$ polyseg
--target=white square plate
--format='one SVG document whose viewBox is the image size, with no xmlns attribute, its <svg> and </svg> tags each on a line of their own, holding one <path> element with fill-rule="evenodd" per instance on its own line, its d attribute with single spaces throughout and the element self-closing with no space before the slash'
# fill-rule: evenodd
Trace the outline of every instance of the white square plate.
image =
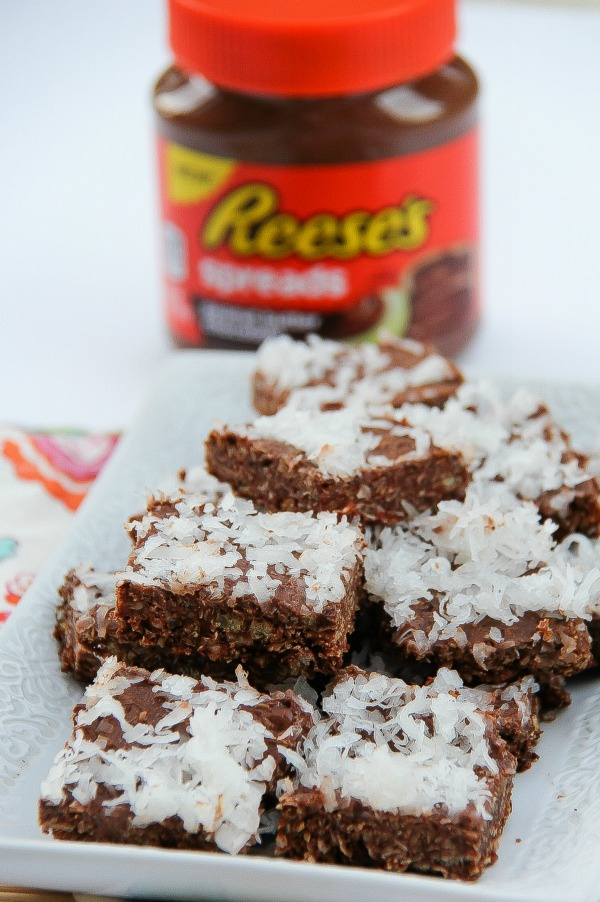
<svg viewBox="0 0 600 902">
<path fill-rule="evenodd" d="M 589 677 L 573 687 L 573 705 L 546 727 L 538 749 L 540 759 L 529 772 L 516 776 L 512 812 L 500 844 L 498 861 L 475 885 L 416 875 L 395 875 L 378 871 L 259 858 L 97 844 L 59 842 L 43 836 L 37 824 L 37 799 L 41 780 L 70 732 L 70 711 L 81 695 L 81 687 L 60 671 L 52 632 L 57 588 L 68 568 L 85 561 L 102 568 L 118 568 L 126 558 L 129 543 L 121 525 L 128 516 L 144 507 L 145 491 L 183 467 L 201 462 L 203 440 L 216 418 L 239 423 L 251 417 L 247 379 L 253 363 L 250 355 L 219 352 L 183 352 L 173 356 L 161 373 L 139 420 L 119 446 L 76 517 L 69 537 L 0 633 L 0 883 L 135 898 L 237 900 L 253 902 L 362 902 L 370 898 L 381 902 L 451 900 L 493 900 L 503 902 L 595 902 L 600 898 L 600 678 Z M 560 422 L 573 433 L 578 448 L 589 445 L 600 424 L 600 386 L 538 385 Z M 510 389 L 515 381 L 503 379 L 502 384 Z"/>
</svg>

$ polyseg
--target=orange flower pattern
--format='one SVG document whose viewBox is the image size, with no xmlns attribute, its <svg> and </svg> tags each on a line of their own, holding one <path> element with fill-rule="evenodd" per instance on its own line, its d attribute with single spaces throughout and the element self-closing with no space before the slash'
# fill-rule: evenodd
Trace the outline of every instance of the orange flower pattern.
<svg viewBox="0 0 600 902">
<path fill-rule="evenodd" d="M 112 452 L 118 439 L 114 434 L 87 434 L 75 432 L 29 433 L 14 429 L 0 429 L 0 625 L 5 622 L 33 580 L 44 559 L 62 535 L 69 521 Z"/>
</svg>

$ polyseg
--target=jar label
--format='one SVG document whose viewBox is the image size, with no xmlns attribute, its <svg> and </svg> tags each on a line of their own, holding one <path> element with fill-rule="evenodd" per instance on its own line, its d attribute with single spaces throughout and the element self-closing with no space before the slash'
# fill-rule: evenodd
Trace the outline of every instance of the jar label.
<svg viewBox="0 0 600 902">
<path fill-rule="evenodd" d="M 209 155 L 159 138 L 167 318 L 172 331 L 183 343 L 222 347 L 253 347 L 269 336 L 285 332 L 298 335 L 313 331 L 332 338 L 375 339 L 379 330 L 446 345 L 445 336 L 469 331 L 477 316 L 477 258 L 478 220 L 477 133 L 474 129 L 457 140 L 417 154 L 370 162 L 329 165 L 262 165 Z"/>
</svg>

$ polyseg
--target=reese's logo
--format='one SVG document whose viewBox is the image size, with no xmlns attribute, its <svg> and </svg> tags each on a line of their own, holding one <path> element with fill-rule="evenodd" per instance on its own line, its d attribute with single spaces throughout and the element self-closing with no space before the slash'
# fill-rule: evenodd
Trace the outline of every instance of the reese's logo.
<svg viewBox="0 0 600 902">
<path fill-rule="evenodd" d="M 237 257 L 257 256 L 270 260 L 280 260 L 292 255 L 311 262 L 329 258 L 348 260 L 363 255 L 382 256 L 398 250 L 408 251 L 419 247 L 426 241 L 429 233 L 429 216 L 433 209 L 432 201 L 413 195 L 407 195 L 400 205 L 386 207 L 374 213 L 358 209 L 340 217 L 330 213 L 318 213 L 302 221 L 290 213 L 279 212 L 279 198 L 275 189 L 268 184 L 256 182 L 241 185 L 225 195 L 211 211 L 202 229 L 201 239 L 205 249 L 214 250 L 225 245 Z"/>
</svg>

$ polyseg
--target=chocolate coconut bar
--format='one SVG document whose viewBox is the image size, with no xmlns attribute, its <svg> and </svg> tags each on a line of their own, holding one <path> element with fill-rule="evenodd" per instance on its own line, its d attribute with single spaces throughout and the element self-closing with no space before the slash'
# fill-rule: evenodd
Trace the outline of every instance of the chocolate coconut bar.
<svg viewBox="0 0 600 902">
<path fill-rule="evenodd" d="M 216 504 L 200 501 L 193 495 L 183 497 L 171 507 L 149 511 L 141 522 L 138 541 L 129 559 L 127 569 L 118 576 L 116 614 L 122 640 L 189 656 L 199 655 L 219 665 L 241 662 L 257 684 L 278 682 L 292 676 L 335 673 L 340 667 L 347 649 L 362 586 L 363 537 L 358 527 L 333 514 L 261 513 L 251 503 L 228 494 Z"/>
<path fill-rule="evenodd" d="M 240 673 L 237 683 L 218 683 L 204 676 L 199 682 L 188 677 L 128 667 L 108 658 L 73 714 L 74 730 L 63 751 L 58 755 L 41 789 L 40 822 L 43 830 L 58 839 L 126 843 L 239 853 L 257 843 L 261 816 L 267 796 L 275 793 L 277 781 L 290 772 L 282 752 L 295 749 L 313 719 L 310 707 L 291 691 L 263 695 L 251 688 Z"/>
<path fill-rule="evenodd" d="M 92 682 L 100 666 L 107 657 L 116 656 L 119 661 L 151 670 L 163 668 L 172 672 L 198 677 L 208 672 L 219 678 L 233 678 L 236 664 L 225 664 L 221 667 L 199 655 L 179 655 L 164 647 L 143 645 L 139 642 L 129 644 L 119 638 L 119 631 L 115 615 L 116 597 L 116 573 L 97 571 L 89 565 L 82 565 L 69 571 L 59 591 L 60 602 L 57 608 L 57 619 L 54 635 L 58 642 L 62 669 L 84 683 Z"/>
<path fill-rule="evenodd" d="M 475 701 L 478 707 L 483 707 L 494 716 L 498 731 L 517 760 L 519 771 L 527 770 L 538 757 L 534 750 L 541 736 L 540 723 L 540 686 L 531 675 L 500 684 L 477 684 L 470 686 L 462 683 L 461 695 Z M 423 685 L 441 671 L 435 664 L 423 667 L 423 662 L 413 660 L 409 661 L 399 655 L 396 648 L 389 655 L 378 641 L 377 633 L 382 627 L 373 616 L 370 634 L 371 641 L 351 653 L 350 663 L 343 672 L 348 673 L 356 670 L 381 673 L 387 677 L 402 680 L 408 684 Z"/>
<path fill-rule="evenodd" d="M 516 760 L 501 737 L 492 713 L 461 694 L 462 684 L 457 674 L 443 670 L 430 684 L 420 688 L 380 674 L 368 674 L 354 669 L 342 675 L 323 700 L 324 717 L 313 726 L 301 747 L 302 756 L 290 755 L 298 769 L 300 783 L 281 797 L 276 854 L 312 861 L 342 863 L 399 871 L 412 870 L 465 879 L 475 879 L 496 857 L 496 846 L 511 807 L 510 798 Z"/>
<path fill-rule="evenodd" d="M 277 414 L 259 418 L 247 426 L 215 428 L 206 441 L 207 468 L 219 478 L 230 483 L 236 492 L 268 510 L 289 510 L 340 511 L 359 516 L 366 522 L 395 523 L 404 519 L 413 510 L 426 510 L 445 498 L 462 497 L 469 479 L 467 463 L 459 449 L 434 442 L 425 424 L 414 427 L 407 407 L 396 410 L 391 407 L 373 408 L 356 399 L 337 409 L 325 410 L 295 404 L 294 396 Z M 429 409 L 417 405 L 414 410 Z"/>
<path fill-rule="evenodd" d="M 372 403 L 400 406 L 407 402 L 442 406 L 462 382 L 462 375 L 455 365 L 439 355 L 432 346 L 409 340 L 382 338 L 378 344 L 345 345 L 310 334 L 305 341 L 295 341 L 288 336 L 282 335 L 265 341 L 258 350 L 256 368 L 253 375 L 253 405 L 260 414 L 271 415 L 276 413 L 288 400 L 292 392 L 302 389 L 326 386 L 332 390 L 332 396 L 344 401 L 353 394 L 368 397 Z"/>
<path fill-rule="evenodd" d="M 436 513 L 417 516 L 409 526 L 382 530 L 377 545 L 366 553 L 366 590 L 379 602 L 383 630 L 390 648 L 402 659 L 456 668 L 467 682 L 499 683 L 530 674 L 540 683 L 550 705 L 568 701 L 561 689 L 562 680 L 589 667 L 592 662 L 590 636 L 585 620 L 590 618 L 590 587 L 596 576 L 575 570 L 556 549 L 553 534 L 557 527 L 550 521 L 541 522 L 536 505 L 518 500 L 504 484 L 476 482 L 469 487 L 464 501 L 443 502 Z"/>
<path fill-rule="evenodd" d="M 505 401 L 488 383 L 464 383 L 441 411 L 417 405 L 408 410 L 402 408 L 415 427 L 422 426 L 430 432 L 433 441 L 450 448 L 460 448 L 469 462 L 469 471 L 474 479 L 501 481 L 521 498 L 534 501 L 544 518 L 552 518 L 558 526 L 557 538 L 578 531 L 596 537 L 600 529 L 600 485 L 589 468 L 587 457 L 573 450 L 569 436 L 557 426 L 543 401 L 531 392 L 520 389 Z"/>
<path fill-rule="evenodd" d="M 236 492 L 271 510 L 340 510 L 358 513 L 365 521 L 392 524 L 404 520 L 408 513 L 423 511 L 445 499 L 462 497 L 469 480 L 501 481 L 519 497 L 535 501 L 542 515 L 556 521 L 561 536 L 578 530 L 594 537 L 600 529 L 600 485 L 587 467 L 587 459 L 573 450 L 567 435 L 557 427 L 540 398 L 520 390 L 505 402 L 488 384 L 463 383 L 442 409 L 419 404 L 404 404 L 399 408 L 377 406 L 367 394 L 350 393 L 343 399 L 328 385 L 294 391 L 285 406 L 272 416 L 259 418 L 249 425 L 217 428 L 209 435 L 206 446 L 207 468 L 216 476 L 232 484 Z"/>
</svg>

